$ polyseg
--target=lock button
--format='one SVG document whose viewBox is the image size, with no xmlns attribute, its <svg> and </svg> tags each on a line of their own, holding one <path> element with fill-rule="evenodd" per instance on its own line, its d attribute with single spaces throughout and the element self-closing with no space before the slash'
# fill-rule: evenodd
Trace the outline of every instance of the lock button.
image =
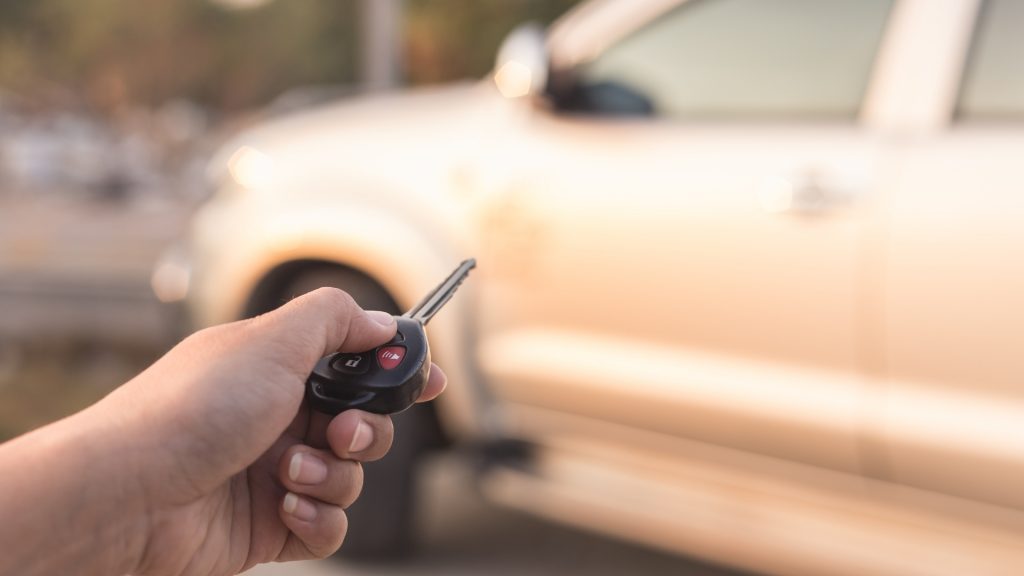
<svg viewBox="0 0 1024 576">
<path fill-rule="evenodd" d="M 401 363 L 405 356 L 406 348 L 402 346 L 388 346 L 378 350 L 377 359 L 380 366 L 385 370 L 391 370 L 395 368 Z"/>
</svg>

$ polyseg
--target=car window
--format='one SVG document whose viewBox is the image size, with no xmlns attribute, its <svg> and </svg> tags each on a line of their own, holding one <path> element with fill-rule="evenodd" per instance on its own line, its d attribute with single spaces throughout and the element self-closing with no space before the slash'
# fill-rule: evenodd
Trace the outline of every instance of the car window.
<svg viewBox="0 0 1024 576">
<path fill-rule="evenodd" d="M 647 111 L 660 116 L 689 119 L 800 118 L 856 119 L 893 0 L 690 0 L 614 45 L 576 72 L 582 102 L 594 112 Z"/>
<path fill-rule="evenodd" d="M 973 44 L 964 75 L 957 111 L 958 120 L 1013 119 L 1024 119 L 1024 32 L 1024 2 L 1017 0 L 989 0 L 984 3 L 976 28 Z"/>
</svg>

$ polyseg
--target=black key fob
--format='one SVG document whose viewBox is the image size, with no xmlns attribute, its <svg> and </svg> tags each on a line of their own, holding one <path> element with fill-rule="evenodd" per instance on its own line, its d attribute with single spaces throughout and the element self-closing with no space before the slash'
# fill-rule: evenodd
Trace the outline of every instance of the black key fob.
<svg viewBox="0 0 1024 576">
<path fill-rule="evenodd" d="M 349 409 L 358 409 L 381 414 L 399 413 L 411 406 L 421 394 L 429 376 L 430 362 L 429 345 L 423 325 L 419 321 L 397 316 L 398 331 L 395 337 L 386 344 L 373 350 L 357 354 L 345 353 L 334 353 L 320 359 L 307 381 L 307 393 L 312 407 L 320 412 L 336 414 Z"/>
<path fill-rule="evenodd" d="M 314 410 L 333 415 L 349 409 L 358 409 L 381 414 L 390 414 L 400 412 L 412 406 L 420 396 L 428 380 L 430 367 L 430 353 L 425 326 L 438 310 L 449 300 L 475 264 L 475 259 L 463 261 L 451 275 L 410 311 L 396 319 L 398 324 L 396 336 L 389 342 L 373 350 L 360 353 L 333 353 L 319 360 L 307 380 L 307 397 Z"/>
</svg>

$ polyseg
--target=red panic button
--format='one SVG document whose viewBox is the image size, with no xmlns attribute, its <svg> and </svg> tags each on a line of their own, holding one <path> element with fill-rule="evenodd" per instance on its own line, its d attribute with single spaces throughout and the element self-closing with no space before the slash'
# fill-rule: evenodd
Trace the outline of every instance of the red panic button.
<svg viewBox="0 0 1024 576">
<path fill-rule="evenodd" d="M 391 370 L 395 368 L 403 361 L 406 350 L 403 346 L 389 346 L 378 350 L 377 355 L 377 359 L 380 366 L 385 370 Z"/>
</svg>

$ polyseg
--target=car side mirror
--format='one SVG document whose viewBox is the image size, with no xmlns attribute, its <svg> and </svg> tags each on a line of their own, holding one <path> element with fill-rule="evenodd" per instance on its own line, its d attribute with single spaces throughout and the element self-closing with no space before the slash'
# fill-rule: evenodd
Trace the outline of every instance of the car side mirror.
<svg viewBox="0 0 1024 576">
<path fill-rule="evenodd" d="M 496 87 L 503 96 L 510 99 L 536 96 L 544 93 L 548 81 L 549 61 L 545 33 L 537 23 L 527 23 L 516 28 L 505 38 L 499 50 L 493 77 Z"/>
</svg>

